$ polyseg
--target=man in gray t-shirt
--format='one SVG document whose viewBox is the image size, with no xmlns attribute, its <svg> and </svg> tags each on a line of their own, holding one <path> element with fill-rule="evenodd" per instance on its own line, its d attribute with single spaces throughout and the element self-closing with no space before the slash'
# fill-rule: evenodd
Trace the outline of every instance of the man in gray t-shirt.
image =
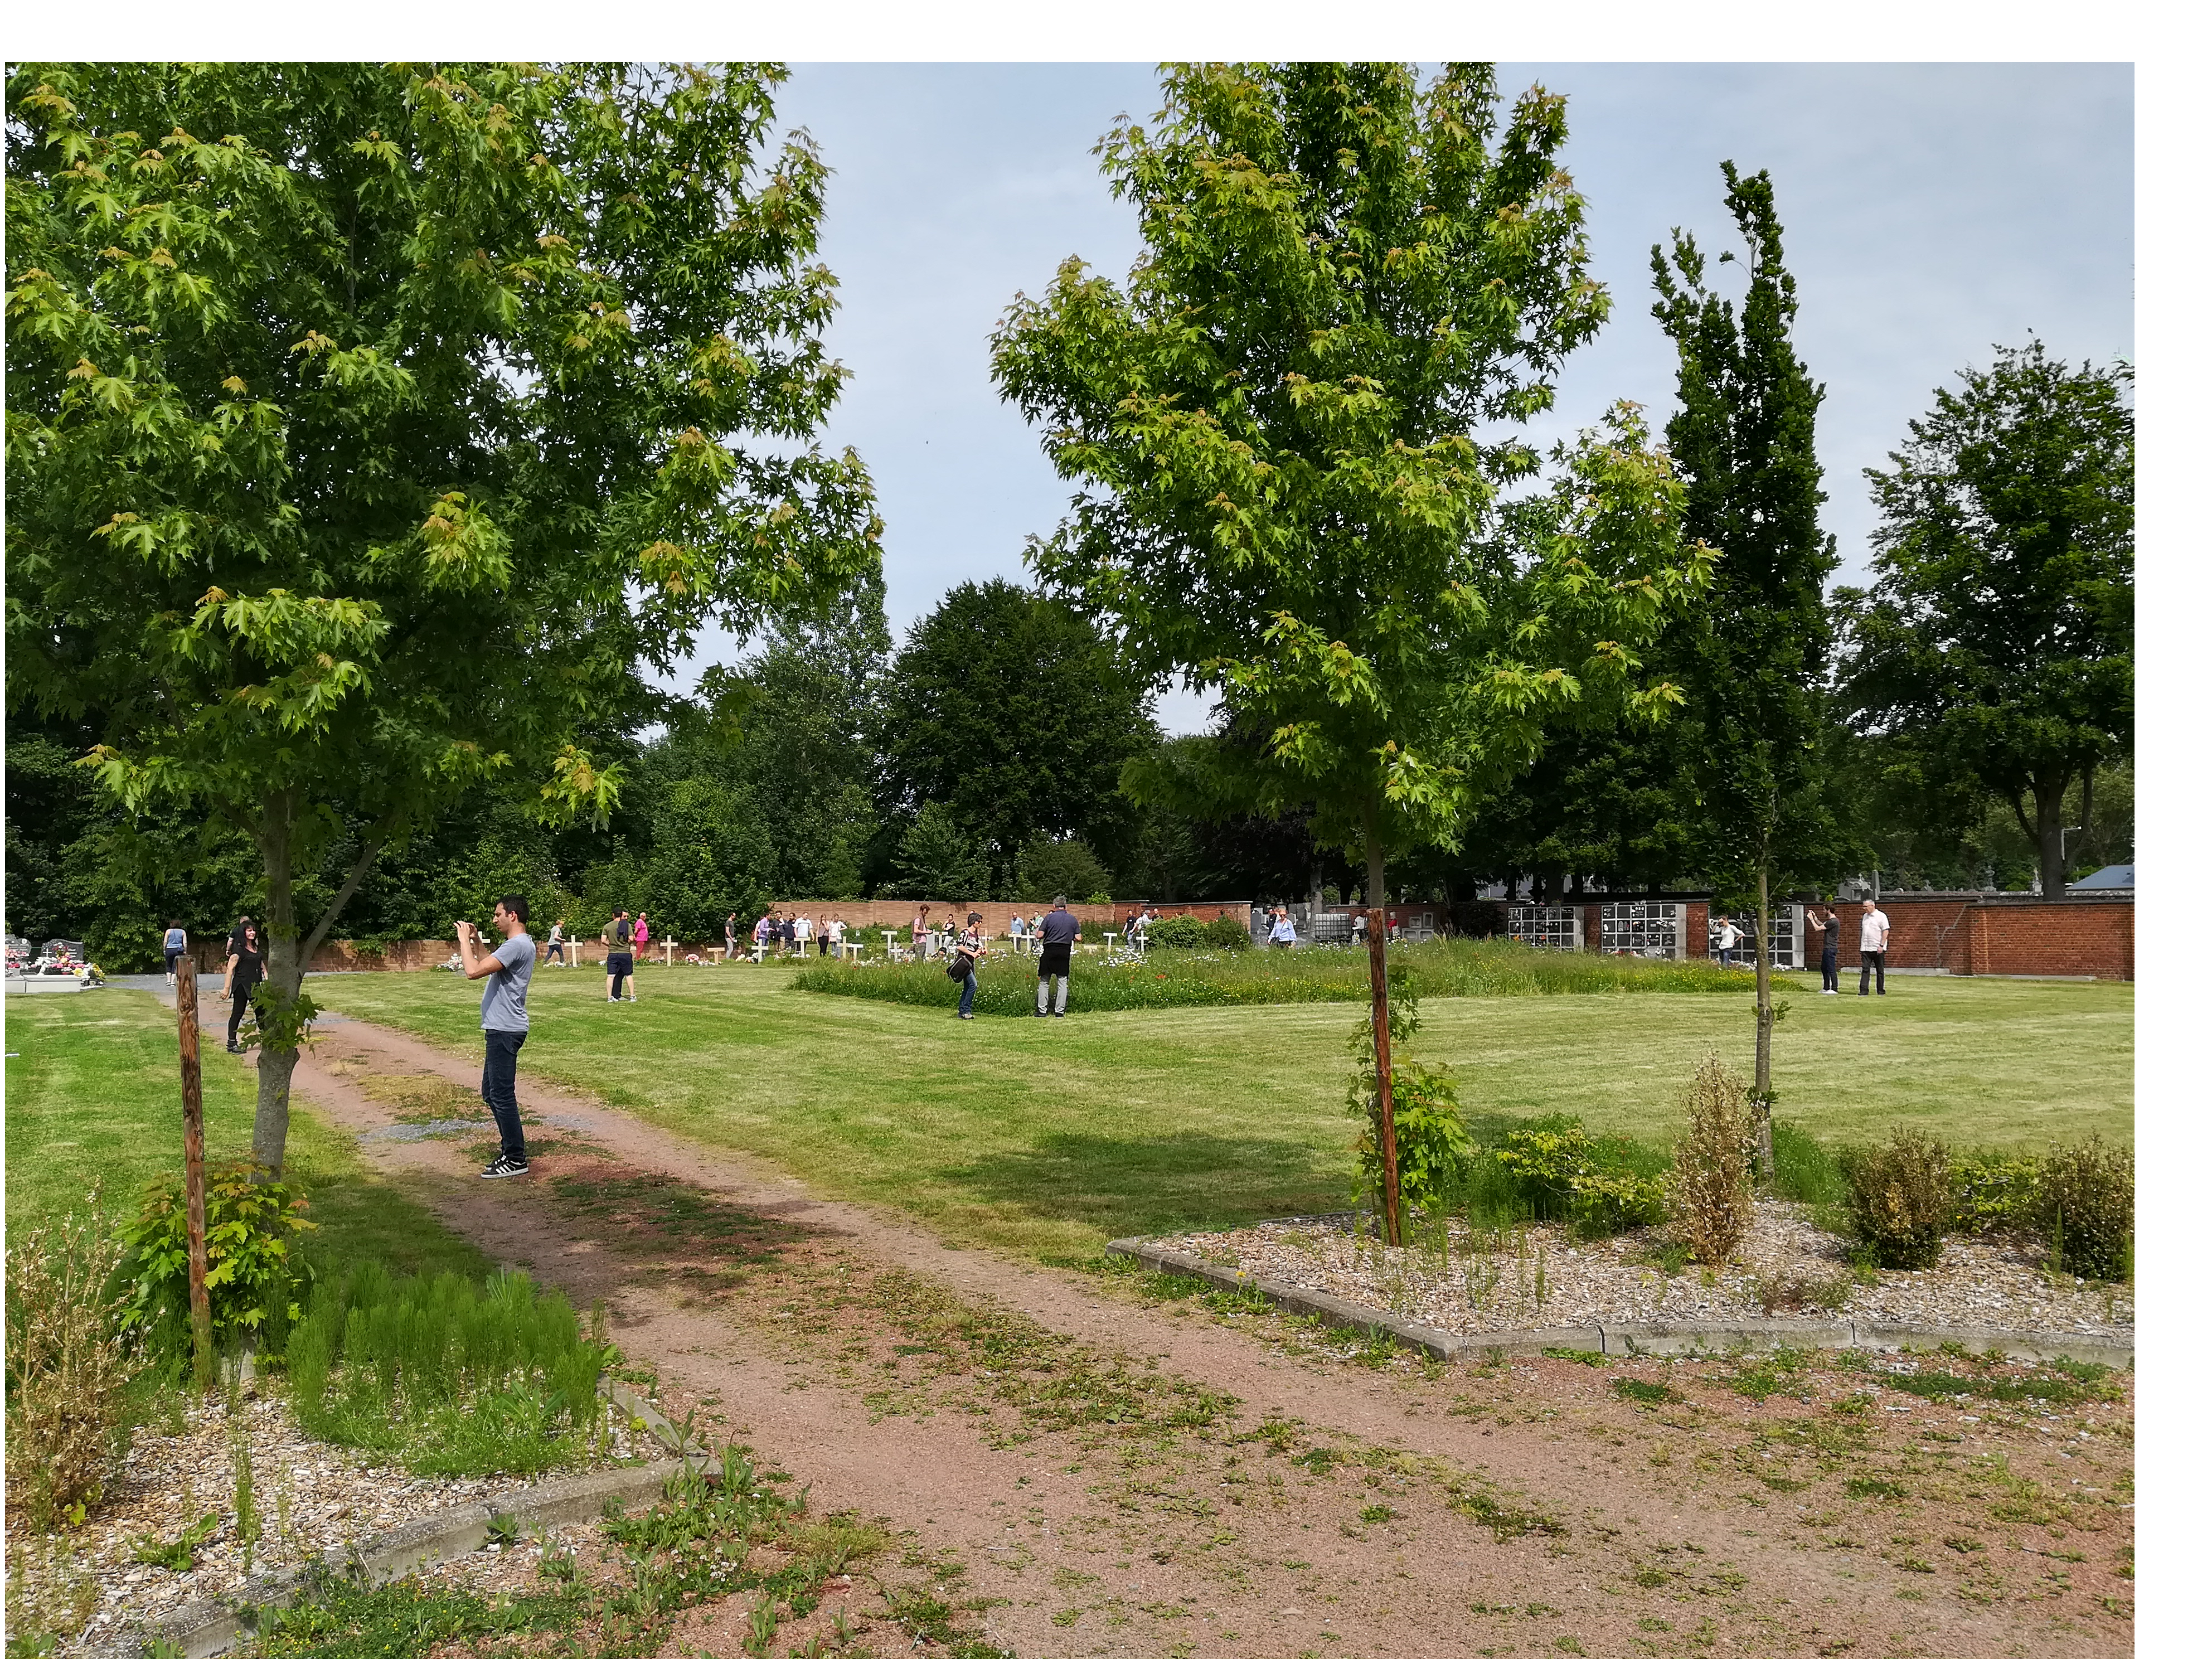
<svg viewBox="0 0 2212 1659">
<path fill-rule="evenodd" d="M 1040 939 L 1036 1017 L 1045 1017 L 1048 1012 L 1048 996 L 1056 980 L 1056 999 L 1048 1011 L 1055 1017 L 1065 1017 L 1072 950 L 1079 935 L 1079 925 L 1066 908 L 1066 898 L 1062 895 L 1054 896 L 1054 908 L 1043 920 Z"/>
<path fill-rule="evenodd" d="M 494 921 L 504 939 L 495 950 L 479 952 L 482 939 L 471 922 L 456 923 L 463 971 L 467 978 L 486 980 L 480 1010 L 486 1051 L 480 1092 L 500 1131 L 501 1148 L 499 1157 L 482 1172 L 483 1178 L 496 1179 L 526 1173 L 529 1168 L 516 1093 L 517 1058 L 529 1030 L 526 998 L 536 962 L 536 945 L 526 932 L 527 902 L 522 896 L 510 894 L 495 906 Z"/>
</svg>

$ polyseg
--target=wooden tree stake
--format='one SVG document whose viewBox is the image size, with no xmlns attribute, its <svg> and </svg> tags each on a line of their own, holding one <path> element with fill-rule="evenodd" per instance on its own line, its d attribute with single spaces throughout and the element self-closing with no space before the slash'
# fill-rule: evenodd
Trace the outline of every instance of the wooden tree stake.
<svg viewBox="0 0 2212 1659">
<path fill-rule="evenodd" d="M 214 1382 L 214 1351 L 210 1298 L 207 1286 L 206 1193 L 196 963 L 188 956 L 181 960 L 176 982 L 184 1127 L 189 1291 L 195 1380 L 204 1391 Z"/>
</svg>

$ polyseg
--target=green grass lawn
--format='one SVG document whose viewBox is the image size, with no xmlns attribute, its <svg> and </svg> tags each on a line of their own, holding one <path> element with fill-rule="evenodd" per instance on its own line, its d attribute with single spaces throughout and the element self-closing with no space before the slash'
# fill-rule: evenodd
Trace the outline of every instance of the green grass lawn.
<svg viewBox="0 0 2212 1659">
<path fill-rule="evenodd" d="M 607 1006 L 599 974 L 541 969 L 534 981 L 524 1071 L 584 1087 L 679 1134 L 766 1156 L 828 1192 L 902 1207 L 948 1236 L 1034 1253 L 1091 1253 L 1108 1237 L 1344 1206 L 1349 1192 L 1346 1042 L 1359 1012 L 1341 1004 L 1206 1007 L 1095 1014 L 1081 1019 L 957 1021 L 943 1011 L 795 991 L 787 968 L 645 969 L 637 1006 Z M 2132 1143 L 2132 986 L 1902 976 L 1887 999 L 1820 998 L 1815 980 L 1784 980 L 1790 1011 L 1777 1036 L 1781 1115 L 1828 1141 L 1875 1139 L 1898 1123 L 1924 1127 L 1960 1146 L 2035 1146 L 2093 1131 Z M 1749 1071 L 1753 1004 L 1748 975 L 1739 995 L 1498 996 L 1428 1000 L 1413 1054 L 1452 1066 L 1469 1114 L 1577 1114 L 1594 1129 L 1665 1145 L 1678 1127 L 1677 1091 L 1709 1049 Z M 447 974 L 398 972 L 317 979 L 319 1002 L 478 1053 L 477 990 Z"/>
<path fill-rule="evenodd" d="M 147 1180 L 182 1169 L 183 1140 L 175 1015 L 145 992 L 112 988 L 74 994 L 10 997 L 5 1000 L 6 1198 L 9 1229 L 83 1206 L 95 1180 L 102 1182 L 104 1204 L 118 1216 L 131 1212 Z M 447 1233 L 423 1207 L 374 1175 L 351 1140 L 295 1105 L 289 1139 L 288 1174 L 307 1194 L 316 1228 L 306 1247 L 311 1258 L 330 1262 L 380 1258 L 399 1273 L 449 1270 L 476 1276 L 490 1269 L 481 1253 Z M 204 1047 L 204 1106 L 210 1160 L 240 1158 L 249 1152 L 255 1100 L 252 1076 L 222 1051 L 219 1038 Z"/>
</svg>

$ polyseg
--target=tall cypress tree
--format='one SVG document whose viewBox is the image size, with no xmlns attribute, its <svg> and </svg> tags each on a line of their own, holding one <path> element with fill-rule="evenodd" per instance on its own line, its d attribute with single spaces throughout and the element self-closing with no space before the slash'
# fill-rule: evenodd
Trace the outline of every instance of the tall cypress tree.
<svg viewBox="0 0 2212 1659">
<path fill-rule="evenodd" d="M 1821 690 L 1832 643 L 1823 583 L 1837 562 L 1833 538 L 1820 532 L 1818 511 L 1826 499 L 1814 448 L 1815 416 L 1823 395 L 1794 348 L 1796 284 L 1785 267 L 1771 182 L 1765 170 L 1747 178 L 1725 161 L 1726 203 L 1744 240 L 1750 283 L 1740 306 L 1707 287 L 1705 258 L 1690 234 L 1675 229 L 1671 257 L 1654 246 L 1655 316 L 1677 345 L 1680 406 L 1666 432 L 1686 489 L 1685 532 L 1720 552 L 1706 605 L 1666 647 L 1689 686 L 1690 718 L 1681 725 L 1698 860 L 1723 896 L 1754 898 L 1757 1002 L 1754 1094 L 1759 1106 L 1761 1165 L 1771 1174 L 1771 1033 L 1775 1017 L 1768 963 L 1768 908 L 1776 884 L 1832 871 L 1840 837 L 1826 798 L 1823 737 L 1830 728 Z"/>
</svg>

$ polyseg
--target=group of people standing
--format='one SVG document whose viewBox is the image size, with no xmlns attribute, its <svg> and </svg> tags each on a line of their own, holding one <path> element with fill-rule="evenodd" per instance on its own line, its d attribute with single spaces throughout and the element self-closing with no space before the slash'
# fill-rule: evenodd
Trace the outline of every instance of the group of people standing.
<svg viewBox="0 0 2212 1659">
<path fill-rule="evenodd" d="M 779 907 L 773 907 L 756 921 L 750 933 L 754 948 L 764 955 L 771 948 L 786 956 L 807 954 L 811 945 L 818 955 L 829 956 L 842 944 L 846 925 L 839 917 L 823 920 L 802 915 L 783 914 Z M 738 913 L 731 912 L 725 920 L 726 951 L 732 960 L 740 954 Z"/>
<path fill-rule="evenodd" d="M 1862 902 L 1859 995 L 1875 994 L 1886 995 L 1886 963 L 1890 929 L 1889 919 L 1871 897 Z M 1808 908 L 1806 916 L 1808 926 L 1819 929 L 1821 942 L 1820 966 L 1823 995 L 1839 994 L 1839 951 L 1843 919 L 1833 905 L 1815 905 Z M 1732 918 L 1723 917 L 1716 926 L 1713 940 L 1716 959 L 1723 966 L 1734 966 L 1735 951 L 1747 937 Z"/>
<path fill-rule="evenodd" d="M 1072 952 L 1080 933 L 1080 922 L 1068 911 L 1066 895 L 1056 895 L 1051 910 L 1025 923 L 1018 915 L 1014 918 L 1009 936 L 1034 940 L 1038 960 L 1036 1017 L 1065 1018 L 1071 980 Z M 976 968 L 988 956 L 988 939 L 981 928 L 981 913 L 969 910 L 963 927 L 950 943 L 947 975 L 961 982 L 958 1018 L 971 1019 L 977 988 Z M 927 933 L 927 906 L 917 915 L 915 937 L 919 939 Z"/>
</svg>

